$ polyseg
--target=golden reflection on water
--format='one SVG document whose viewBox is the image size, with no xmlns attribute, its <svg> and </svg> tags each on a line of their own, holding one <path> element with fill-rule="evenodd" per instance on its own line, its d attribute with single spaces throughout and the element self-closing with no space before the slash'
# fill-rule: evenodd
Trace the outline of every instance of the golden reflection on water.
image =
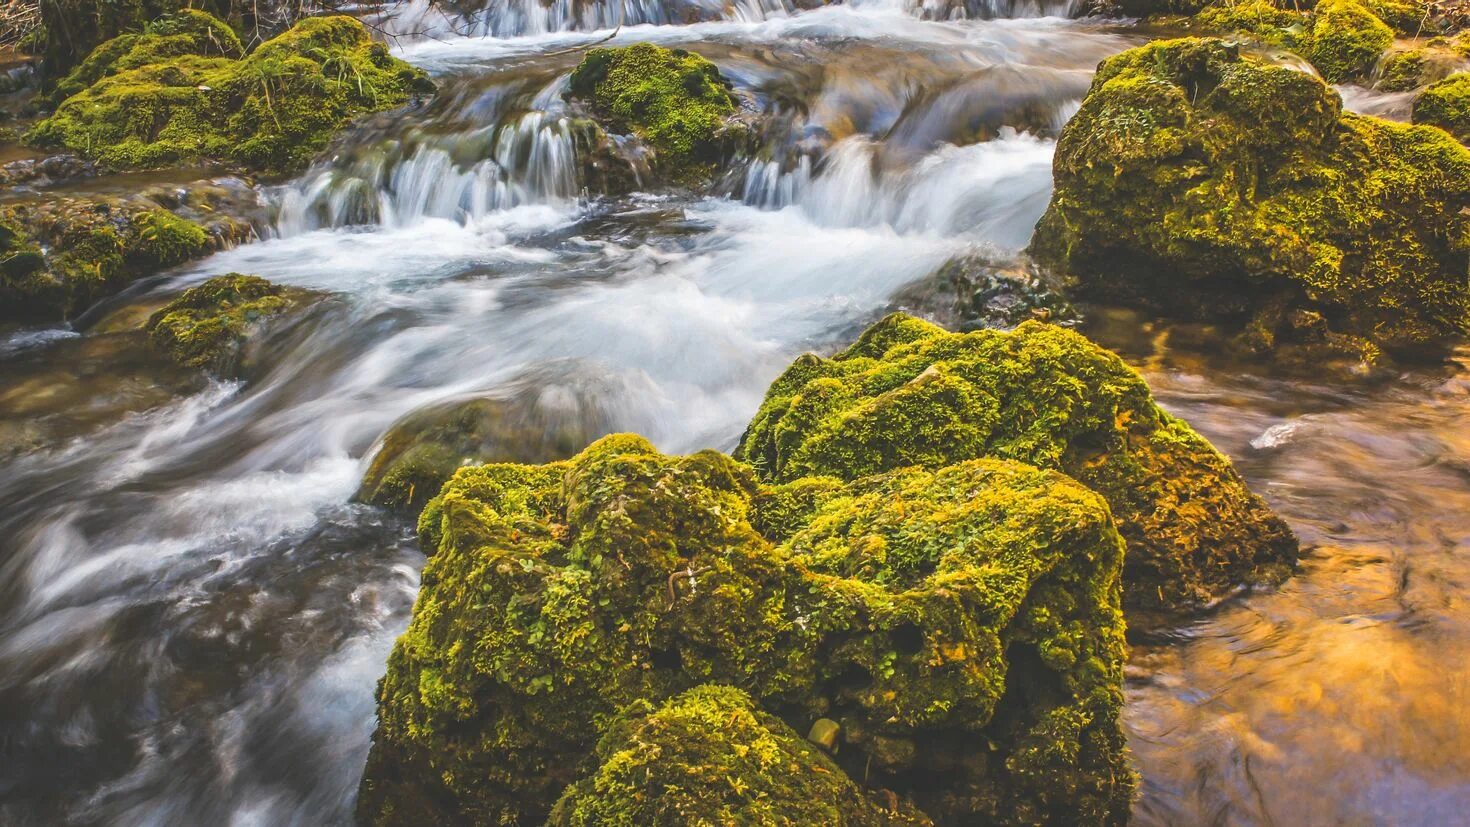
<svg viewBox="0 0 1470 827">
<path fill-rule="evenodd" d="M 1375 387 L 1264 378 L 1212 368 L 1193 356 L 1162 351 L 1163 336 L 1131 341 L 1133 357 L 1165 403 L 1217 443 L 1299 533 L 1305 550 L 1301 571 L 1280 590 L 1244 596 L 1185 626 L 1137 633 L 1130 659 L 1126 724 L 1143 785 L 1134 824 L 1437 824 L 1470 824 L 1470 515 L 1470 373 L 1462 363 L 1447 373 L 1419 372 Z"/>
</svg>

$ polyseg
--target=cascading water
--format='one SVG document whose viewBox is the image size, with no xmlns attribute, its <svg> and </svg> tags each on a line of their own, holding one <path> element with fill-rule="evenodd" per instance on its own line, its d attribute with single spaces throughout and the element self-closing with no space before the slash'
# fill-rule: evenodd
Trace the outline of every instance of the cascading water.
<svg viewBox="0 0 1470 827">
<path fill-rule="evenodd" d="M 351 501 L 376 442 L 404 414 L 447 401 L 486 396 L 522 407 L 525 422 L 640 431 L 669 453 L 732 445 L 772 379 L 802 350 L 834 348 L 953 256 L 977 252 L 1004 259 L 1021 248 L 1048 200 L 1053 139 L 1086 90 L 1098 60 L 1143 38 L 1082 20 L 987 18 L 1076 12 L 1065 4 L 850 4 L 805 11 L 784 3 L 543 3 L 527 0 L 451 22 L 410 4 L 396 16 L 398 31 L 435 30 L 439 39 L 404 39 L 399 53 L 434 73 L 441 91 L 427 108 L 363 123 L 305 175 L 271 193 L 276 215 L 266 238 L 187 267 L 115 303 L 121 313 L 212 275 L 236 270 L 333 294 L 308 324 L 275 341 L 250 382 L 198 385 L 129 347 L 127 338 L 25 331 L 0 343 L 0 425 L 35 445 L 0 462 L 0 824 L 347 824 L 373 724 L 373 685 L 408 614 L 422 561 L 407 523 Z M 1323 542 L 1359 550 L 1374 573 L 1411 566 L 1344 537 L 1356 526 L 1411 533 L 1405 548 L 1432 548 L 1432 583 L 1466 576 L 1443 545 L 1467 540 L 1440 524 L 1412 533 L 1404 517 L 1468 498 L 1445 449 L 1464 432 L 1463 383 L 1445 385 L 1425 408 L 1397 397 L 1367 402 L 1230 378 L 1209 381 L 1191 366 L 1167 368 L 1144 340 L 1161 396 L 1234 454 L 1267 451 L 1244 466 Z M 1460 760 L 1449 747 L 1422 754 L 1389 745 L 1345 758 L 1274 728 L 1269 703 L 1244 704 L 1211 668 L 1235 651 L 1253 663 L 1262 696 L 1284 679 L 1271 660 L 1301 642 L 1329 648 L 1332 624 L 1267 602 L 1227 612 L 1181 633 L 1193 642 L 1158 657 L 1167 668 L 1131 687 L 1133 729 L 1145 781 L 1140 823 L 1227 822 L 1240 813 L 1301 823 L 1300 780 L 1259 785 L 1250 766 L 1273 760 L 1261 733 L 1349 778 L 1398 759 L 1414 790 L 1435 788 L 1435 764 Z M 766 129 L 715 196 L 591 197 L 584 175 L 589 141 L 562 95 L 579 46 L 604 40 L 621 23 L 612 45 L 644 40 L 696 49 L 718 64 Z M 1353 461 L 1390 467 L 1400 498 L 1380 504 L 1336 480 Z M 1356 598 L 1306 574 L 1297 581 L 1327 616 L 1356 613 Z M 1437 617 L 1441 651 L 1465 655 L 1466 626 Z M 132 355 L 109 376 L 86 372 L 104 345 Z M 1182 754 L 1171 721 L 1219 736 Z M 1342 789 L 1341 821 L 1378 813 Z M 1317 411 L 1316 431 L 1286 435 L 1301 410 Z M 1325 703 L 1311 721 L 1329 730 L 1335 707 Z M 1457 599 L 1430 584 L 1420 602 Z M 1212 705 L 1251 709 L 1251 718 L 1218 714 Z M 1356 447 L 1342 457 L 1334 443 L 1346 433 Z M 1452 722 L 1446 745 L 1470 741 Z M 83 404 L 67 387 L 93 385 Z M 1413 461 L 1393 464 L 1400 440 Z"/>
</svg>

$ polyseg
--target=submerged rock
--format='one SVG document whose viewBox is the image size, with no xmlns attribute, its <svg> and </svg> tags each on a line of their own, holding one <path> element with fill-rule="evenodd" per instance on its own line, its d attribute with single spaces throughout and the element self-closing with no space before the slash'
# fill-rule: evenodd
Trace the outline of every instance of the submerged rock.
<svg viewBox="0 0 1470 827">
<path fill-rule="evenodd" d="M 868 827 L 931 824 L 929 820 L 911 812 L 892 810 L 867 795 L 836 765 L 777 718 L 761 710 L 748 695 L 735 687 L 708 685 L 686 691 L 656 708 L 646 701 L 635 703 L 602 739 L 597 748 L 597 771 L 567 789 L 547 820 L 552 827 L 600 827 L 606 825 L 766 825 L 770 827 Z"/>
<path fill-rule="evenodd" d="M 1427 87 L 1415 100 L 1412 115 L 1414 123 L 1435 126 L 1445 130 L 1463 144 L 1470 144 L 1470 72 L 1459 72 Z"/>
<path fill-rule="evenodd" d="M 1117 356 L 1062 328 L 1028 321 L 1010 333 L 987 330 L 958 335 L 902 314 L 893 314 L 868 330 L 853 346 L 831 359 L 802 356 L 774 383 L 734 455 L 752 464 L 763 480 L 778 483 L 819 476 L 853 479 L 908 466 L 936 468 L 980 457 L 996 457 L 1062 471 L 1105 497 L 1128 546 L 1123 585 L 1129 605 L 1177 610 L 1217 599 L 1244 583 L 1268 583 L 1282 580 L 1296 560 L 1297 544 L 1289 529 L 1245 484 L 1229 461 L 1186 424 L 1156 406 L 1144 381 Z"/>
<path fill-rule="evenodd" d="M 652 165 L 656 173 L 675 183 L 691 185 L 707 181 L 745 133 L 730 120 L 738 108 L 729 84 L 710 60 L 680 49 L 671 50 L 646 42 L 624 47 L 591 49 L 571 76 L 568 97 L 585 103 L 610 132 L 635 135 L 653 152 Z"/>
<path fill-rule="evenodd" d="M 122 168 L 148 167 L 215 159 L 258 170 L 289 172 L 300 168 L 325 147 L 334 133 L 358 115 L 399 107 L 432 87 L 423 72 L 389 55 L 385 46 L 372 41 L 362 24 L 349 16 L 307 18 L 237 61 L 208 36 L 144 34 L 102 44 L 67 80 L 78 86 L 96 74 L 98 78 L 63 101 L 53 115 L 31 129 L 26 140 L 41 146 L 62 147 Z M 183 17 L 197 24 L 206 14 Z M 208 30 L 226 27 L 214 20 Z"/>
<path fill-rule="evenodd" d="M 359 798 L 359 819 L 368 824 L 539 823 L 560 797 L 553 823 L 689 823 L 660 807 L 690 807 L 693 813 L 789 816 L 800 823 L 912 823 L 918 812 L 941 824 L 1123 823 L 1133 784 L 1118 723 L 1124 643 L 1118 584 L 1123 547 L 1103 499 L 1061 474 L 1003 460 L 974 460 L 935 470 L 912 467 L 846 482 L 826 477 L 762 487 L 749 467 L 715 452 L 662 456 L 640 437 L 620 435 L 602 438 L 570 461 L 538 466 L 500 464 L 460 469 L 420 516 L 421 540 L 433 550 L 409 628 L 396 645 L 378 692 L 379 723 Z M 824 717 L 840 724 L 841 746 L 829 762 L 795 735 Z M 873 808 L 856 785 L 883 791 L 898 807 Z M 645 719 L 620 717 L 631 703 L 658 710 Z M 711 682 L 737 687 L 748 695 L 708 688 L 681 694 Z M 707 715 L 716 708 L 725 726 L 713 733 Z M 638 745 L 676 739 L 657 753 Z"/>
<path fill-rule="evenodd" d="M 1030 245 L 1035 259 L 1076 277 L 1083 294 L 1190 318 L 1236 323 L 1241 348 L 1263 354 L 1291 347 L 1374 362 L 1384 350 L 1402 354 L 1436 354 L 1470 327 L 1470 153 L 1438 130 L 1400 125 L 1342 112 L 1338 95 L 1315 77 L 1258 60 L 1217 39 L 1187 39 L 1149 44 L 1104 61 L 1079 112 L 1062 131 L 1054 164 L 1055 193 Z"/>
<path fill-rule="evenodd" d="M 442 403 L 412 413 L 395 423 L 384 436 L 356 496 L 366 502 L 417 515 L 459 467 L 490 462 L 541 463 L 567 459 L 594 439 L 612 431 L 611 420 L 592 398 L 546 399 L 540 388 L 527 387 L 509 397 L 472 399 Z"/>
<path fill-rule="evenodd" d="M 219 243 L 200 226 L 142 199 L 93 199 L 59 198 L 0 206 L 0 318 L 21 321 L 44 321 L 70 318 L 94 302 L 121 289 L 135 279 L 204 254 Z"/>
<path fill-rule="evenodd" d="M 250 339 L 269 322 L 306 307 L 318 294 L 302 289 L 275 285 L 260 277 L 232 273 L 212 278 L 187 290 L 152 315 L 145 326 L 151 342 L 181 365 L 204 370 L 218 376 L 231 377 L 239 375 L 245 365 L 245 351 Z"/>
</svg>

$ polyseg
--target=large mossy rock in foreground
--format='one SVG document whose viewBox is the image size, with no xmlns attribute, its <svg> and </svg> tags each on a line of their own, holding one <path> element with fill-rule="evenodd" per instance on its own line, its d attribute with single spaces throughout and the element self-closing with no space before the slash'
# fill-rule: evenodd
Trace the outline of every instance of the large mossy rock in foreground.
<svg viewBox="0 0 1470 827">
<path fill-rule="evenodd" d="M 30 202 L 0 207 L 0 320 L 29 322 L 71 319 L 96 301 L 157 270 L 203 255 L 220 243 L 198 225 L 143 199 L 96 198 L 56 198 L 41 202 Z"/>
<path fill-rule="evenodd" d="M 659 454 L 643 438 L 618 434 L 598 441 L 570 461 L 541 466 L 491 465 L 460 469 L 420 516 L 421 536 L 431 554 L 409 628 L 397 643 L 378 691 L 379 723 L 359 797 L 359 821 L 374 825 L 539 824 L 564 794 L 558 818 L 648 807 L 626 783 L 644 782 L 646 796 L 685 796 L 689 788 L 658 788 L 694 757 L 681 749 L 662 757 L 594 753 L 630 732 L 620 713 L 640 701 L 654 706 L 705 683 L 733 686 L 799 733 L 815 726 L 847 778 L 945 824 L 1123 823 L 1133 786 L 1118 721 L 1124 649 L 1119 577 L 1124 547 L 1102 498 L 1059 473 L 999 460 L 964 461 L 939 470 L 909 468 L 851 481 L 815 477 L 762 487 L 749 467 L 712 451 L 678 458 Z M 759 775 L 778 771 L 755 759 L 730 766 L 730 807 L 745 810 L 740 792 L 812 783 Z M 774 723 L 753 726 L 732 708 L 727 735 L 732 750 L 791 749 Z M 698 698 L 687 696 L 657 720 L 669 723 Z M 624 761 L 650 761 L 646 773 L 625 774 Z M 781 774 L 820 765 L 807 754 Z M 830 789 L 846 797 L 850 782 L 835 777 Z M 804 806 L 843 807 L 833 799 Z"/>
<path fill-rule="evenodd" d="M 1153 43 L 1104 61 L 1080 110 L 1061 132 L 1054 162 L 1054 195 L 1031 244 L 1036 259 L 1075 276 L 1086 294 L 1189 318 L 1225 321 L 1240 326 L 1242 345 L 1255 353 L 1290 347 L 1354 354 L 1370 362 L 1382 349 L 1417 354 L 1436 352 L 1470 327 L 1470 152 L 1440 131 L 1342 113 L 1339 96 L 1316 77 L 1255 59 L 1216 39 L 1189 39 Z"/>
<path fill-rule="evenodd" d="M 321 295 L 304 289 L 277 285 L 257 276 L 233 273 L 212 278 L 188 290 L 153 314 L 144 326 L 153 345 L 182 366 L 200 369 L 217 376 L 228 378 L 240 376 L 248 366 L 245 352 L 253 337 L 269 323 L 305 308 Z"/>
<path fill-rule="evenodd" d="M 693 185 L 708 179 L 737 139 L 738 129 L 733 129 L 729 120 L 736 112 L 735 98 L 715 65 L 699 55 L 682 50 L 671 50 L 647 42 L 624 47 L 591 49 L 571 76 L 568 97 L 584 102 L 605 127 L 615 133 L 636 134 L 653 153 L 653 169 L 672 182 Z"/>
<path fill-rule="evenodd" d="M 1186 424 L 1157 407 L 1144 380 L 1120 359 L 1074 332 L 1030 321 L 1010 333 L 987 329 L 959 335 L 903 314 L 894 314 L 868 330 L 852 347 L 831 359 L 802 356 L 774 384 L 734 455 L 752 464 L 763 480 L 780 483 L 820 474 L 849 480 L 906 466 L 933 468 L 980 457 L 994 457 L 1062 471 L 1105 497 L 1128 547 L 1124 576 L 1126 603 L 1144 608 L 1185 608 L 1219 598 L 1243 583 L 1279 582 L 1296 562 L 1297 544 L 1293 534 L 1245 484 L 1229 461 Z"/>
<path fill-rule="evenodd" d="M 549 818 L 550 827 L 605 827 L 609 825 L 764 825 L 768 827 L 892 827 L 931 824 L 916 814 L 890 810 L 873 800 L 829 758 L 776 717 L 762 711 L 746 693 L 732 687 L 711 685 L 689 690 L 657 708 L 640 701 L 603 738 L 596 751 L 600 766 L 593 774 L 568 788 Z"/>
<path fill-rule="evenodd" d="M 138 55 L 144 39 L 102 43 L 69 81 L 100 77 L 61 103 L 53 115 L 31 129 L 26 140 L 42 146 L 63 147 L 119 167 L 147 167 L 213 159 L 256 170 L 287 172 L 300 168 L 325 147 L 333 134 L 358 115 L 399 107 L 432 87 L 423 72 L 389 55 L 383 44 L 373 42 L 361 22 L 347 16 L 307 19 L 238 60 L 223 55 L 210 38 L 177 39 L 168 50 L 151 45 Z"/>
</svg>

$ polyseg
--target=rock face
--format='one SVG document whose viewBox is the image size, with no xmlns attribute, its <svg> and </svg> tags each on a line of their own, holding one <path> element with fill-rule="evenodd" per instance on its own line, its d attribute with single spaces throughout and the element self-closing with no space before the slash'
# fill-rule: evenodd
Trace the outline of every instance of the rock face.
<svg viewBox="0 0 1470 827">
<path fill-rule="evenodd" d="M 1228 43 L 1207 38 L 1152 43 L 1104 61 L 1081 108 L 1060 134 L 1054 165 L 1055 195 L 1030 244 L 1033 257 L 1076 278 L 1083 293 L 1187 318 L 1238 324 L 1242 346 L 1259 354 L 1290 347 L 1372 361 L 1383 351 L 1417 355 L 1436 353 L 1470 327 L 1470 153 L 1442 132 L 1343 113 L 1338 95 L 1316 78 L 1243 55 Z"/>
<path fill-rule="evenodd" d="M 933 468 L 982 457 L 995 457 L 1061 471 L 1105 497 L 1128 546 L 1124 575 L 1126 602 L 1137 607 L 1177 609 L 1216 599 L 1244 583 L 1273 582 L 1285 576 L 1296 559 L 1297 543 L 1290 531 L 1244 483 L 1228 461 L 1185 423 L 1157 408 L 1144 381 L 1115 355 L 1064 329 L 1029 321 L 1010 333 L 988 330 L 956 335 L 922 321 L 896 313 L 869 329 L 852 347 L 829 360 L 805 355 L 774 383 L 734 455 L 752 465 L 764 481 L 781 483 L 818 475 L 849 479 L 909 466 Z"/>
<path fill-rule="evenodd" d="M 1414 123 L 1440 127 L 1464 144 L 1470 144 L 1470 72 L 1460 72 L 1427 87 L 1415 101 L 1412 115 Z"/>
<path fill-rule="evenodd" d="M 27 140 L 42 146 L 63 147 L 118 167 L 149 167 L 214 158 L 254 170 L 288 172 L 302 167 L 327 144 L 333 133 L 360 114 L 395 108 L 432 89 L 424 73 L 389 55 L 382 44 L 374 43 L 361 23 L 345 16 L 306 19 L 237 61 L 229 55 L 239 47 L 212 33 L 229 28 L 199 12 L 154 23 L 143 35 L 128 35 L 100 45 L 62 85 L 63 89 L 83 86 L 27 134 Z"/>
<path fill-rule="evenodd" d="M 625 47 L 591 49 L 571 76 L 568 96 L 585 104 L 610 132 L 636 135 L 654 152 L 653 167 L 662 176 L 677 184 L 696 184 L 710 176 L 716 164 L 725 157 L 738 137 L 729 119 L 736 113 L 735 100 L 715 65 L 699 55 L 682 50 L 671 50 L 645 42 Z"/>
<path fill-rule="evenodd" d="M 19 204 L 0 208 L 0 318 L 21 321 L 61 320 L 73 316 L 97 300 L 116 291 L 138 277 L 194 258 L 213 248 L 214 242 L 202 227 L 142 200 L 54 198 L 44 202 Z"/>
<path fill-rule="evenodd" d="M 317 294 L 305 290 L 275 285 L 259 277 L 234 273 L 213 278 L 188 290 L 152 315 L 145 326 L 151 342 L 181 365 L 201 369 L 218 376 L 233 377 L 241 373 L 243 355 L 250 337 L 269 321 L 305 307 Z"/>
<path fill-rule="evenodd" d="M 745 824 L 784 827 L 827 825 L 834 827 L 876 827 L 931 824 L 926 818 L 912 813 L 890 811 L 867 796 L 829 758 L 776 717 L 762 711 L 747 694 L 733 687 L 709 685 L 687 691 L 657 708 L 645 701 L 634 704 L 603 738 L 597 747 L 598 769 L 588 777 L 569 787 L 547 821 L 554 827 L 602 827 L 606 825 Z"/>
<path fill-rule="evenodd" d="M 1124 547 L 1102 498 L 1061 474 L 1005 460 L 979 459 L 932 469 L 913 467 L 848 480 L 811 476 L 763 486 L 749 467 L 715 452 L 665 457 L 638 436 L 605 437 L 569 461 L 538 466 L 500 464 L 460 469 L 424 511 L 419 528 L 430 557 L 409 629 L 397 643 L 378 691 L 379 723 L 359 799 L 359 821 L 377 825 L 416 824 L 591 824 L 726 823 L 750 815 L 751 823 L 940 824 L 1123 823 L 1133 784 L 1118 723 L 1124 646 L 1118 582 Z M 825 759 L 794 738 L 822 719 L 836 754 Z"/>
</svg>

